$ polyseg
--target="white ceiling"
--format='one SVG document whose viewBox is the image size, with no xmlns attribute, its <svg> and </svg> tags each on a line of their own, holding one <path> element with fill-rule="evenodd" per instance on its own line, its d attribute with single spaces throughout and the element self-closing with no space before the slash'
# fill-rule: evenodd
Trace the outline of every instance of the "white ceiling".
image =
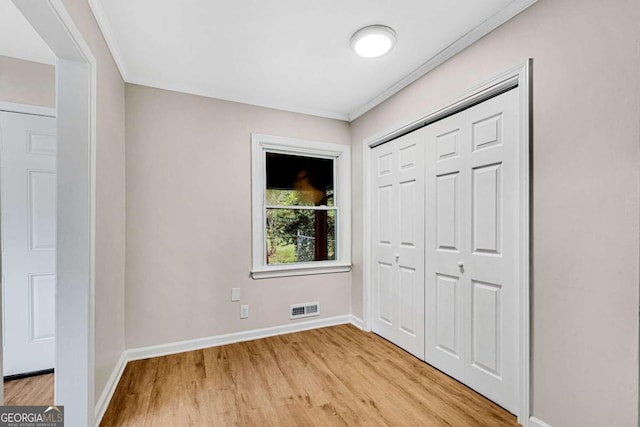
<svg viewBox="0 0 640 427">
<path fill-rule="evenodd" d="M 311 1 L 289 0 L 182 0 L 88 0 L 126 81 L 149 86 L 281 109 L 349 120 L 355 118 L 530 5 L 536 0 L 335 0 Z M 398 33 L 398 41 L 393 51 L 380 59 L 358 58 L 350 49 L 349 40 L 357 29 L 372 24 L 382 24 L 392 27 Z"/>
<path fill-rule="evenodd" d="M 327 0 L 311 2 L 296 0 L 181 0 L 88 0 L 125 81 L 165 89 L 344 120 L 354 119 L 418 78 L 532 4 L 537 0 Z M 9 0 L 0 0 L 0 54 L 52 64 L 56 58 Z M 353 32 L 372 23 L 391 26 L 399 36 L 394 49 L 384 57 L 372 59 L 360 58 L 351 51 L 349 42 Z"/>
<path fill-rule="evenodd" d="M 55 64 L 56 58 L 53 53 L 28 22 L 11 1 L 7 0 L 0 0 L 0 55 L 49 64 Z"/>
</svg>

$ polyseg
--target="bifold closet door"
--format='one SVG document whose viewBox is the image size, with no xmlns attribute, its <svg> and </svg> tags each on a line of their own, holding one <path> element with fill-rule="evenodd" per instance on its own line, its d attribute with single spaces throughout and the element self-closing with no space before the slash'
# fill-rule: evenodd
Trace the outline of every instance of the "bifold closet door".
<svg viewBox="0 0 640 427">
<path fill-rule="evenodd" d="M 418 130 L 372 149 L 372 179 L 373 185 L 372 222 L 373 296 L 373 331 L 419 358 L 424 359 L 425 320 L 424 301 L 424 130 Z"/>
<path fill-rule="evenodd" d="M 513 412 L 517 404 L 517 297 L 518 181 L 518 153 L 517 92 L 512 90 L 426 127 L 426 297 L 426 361 Z"/>
</svg>

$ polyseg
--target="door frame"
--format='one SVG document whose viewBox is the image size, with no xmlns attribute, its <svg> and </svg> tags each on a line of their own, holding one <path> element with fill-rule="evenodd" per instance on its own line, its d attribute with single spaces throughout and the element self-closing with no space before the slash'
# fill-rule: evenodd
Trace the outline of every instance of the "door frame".
<svg viewBox="0 0 640 427">
<path fill-rule="evenodd" d="M 26 104 L 16 103 L 10 102 L 0 101 L 0 111 L 16 113 L 38 116 L 42 116 L 56 118 L 56 109 L 53 107 L 48 107 L 38 106 Z"/>
<path fill-rule="evenodd" d="M 56 286 L 55 405 L 65 405 L 65 420 L 68 425 L 95 425 L 95 361 L 94 311 L 95 301 L 95 221 L 96 119 L 97 63 L 88 45 L 61 0 L 11 0 L 57 57 L 56 68 L 57 161 L 57 235 Z"/>
<path fill-rule="evenodd" d="M 518 391 L 518 423 L 528 427 L 531 414 L 530 407 L 530 265 L 531 240 L 530 236 L 531 159 L 532 123 L 532 58 L 478 85 L 452 101 L 415 119 L 402 122 L 367 138 L 363 142 L 362 156 L 363 168 L 363 324 L 365 331 L 372 331 L 374 298 L 372 290 L 373 264 L 371 246 L 371 205 L 373 198 L 373 187 L 369 178 L 371 169 L 371 149 L 391 140 L 489 99 L 508 90 L 517 90 L 519 94 L 519 102 L 518 115 L 520 123 L 519 135 L 520 139 L 520 174 L 519 178 L 520 196 L 518 203 L 520 215 L 518 276 L 520 280 L 517 299 L 519 303 L 518 322 Z"/>
</svg>

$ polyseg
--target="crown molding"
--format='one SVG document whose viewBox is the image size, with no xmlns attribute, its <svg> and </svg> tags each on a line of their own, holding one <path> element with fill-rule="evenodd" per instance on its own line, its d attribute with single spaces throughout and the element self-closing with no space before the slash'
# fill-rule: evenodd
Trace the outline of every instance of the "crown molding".
<svg viewBox="0 0 640 427">
<path fill-rule="evenodd" d="M 128 81 L 128 73 L 125 61 L 116 41 L 116 39 L 112 30 L 100 1 L 98 0 L 88 0 L 90 8 L 95 18 L 111 54 L 121 75 L 122 79 L 126 82 Z"/>
<path fill-rule="evenodd" d="M 162 82 L 136 78 L 132 78 L 126 79 L 126 83 L 149 87 L 168 91 L 205 97 L 223 101 L 245 104 L 251 106 L 314 116 L 318 117 L 338 120 L 343 121 L 349 121 L 349 115 L 344 113 L 306 108 L 288 104 L 273 104 L 260 102 L 253 99 L 248 99 L 241 97 L 233 97 L 217 94 L 213 92 L 199 89 L 200 88 L 186 84 L 179 84 L 179 85 Z"/>
</svg>

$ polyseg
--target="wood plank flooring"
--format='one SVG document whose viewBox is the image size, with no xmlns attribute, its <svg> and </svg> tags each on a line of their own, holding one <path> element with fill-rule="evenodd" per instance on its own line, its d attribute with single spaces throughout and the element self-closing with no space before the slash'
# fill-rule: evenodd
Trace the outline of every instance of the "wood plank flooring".
<svg viewBox="0 0 640 427">
<path fill-rule="evenodd" d="M 53 405 L 54 401 L 54 374 L 46 374 L 17 380 L 8 381 L 4 383 L 4 405 Z"/>
<path fill-rule="evenodd" d="M 128 364 L 100 426 L 418 426 L 517 426 L 516 417 L 466 387 L 374 334 L 362 332 L 352 325 L 337 326 L 132 362 Z"/>
</svg>

